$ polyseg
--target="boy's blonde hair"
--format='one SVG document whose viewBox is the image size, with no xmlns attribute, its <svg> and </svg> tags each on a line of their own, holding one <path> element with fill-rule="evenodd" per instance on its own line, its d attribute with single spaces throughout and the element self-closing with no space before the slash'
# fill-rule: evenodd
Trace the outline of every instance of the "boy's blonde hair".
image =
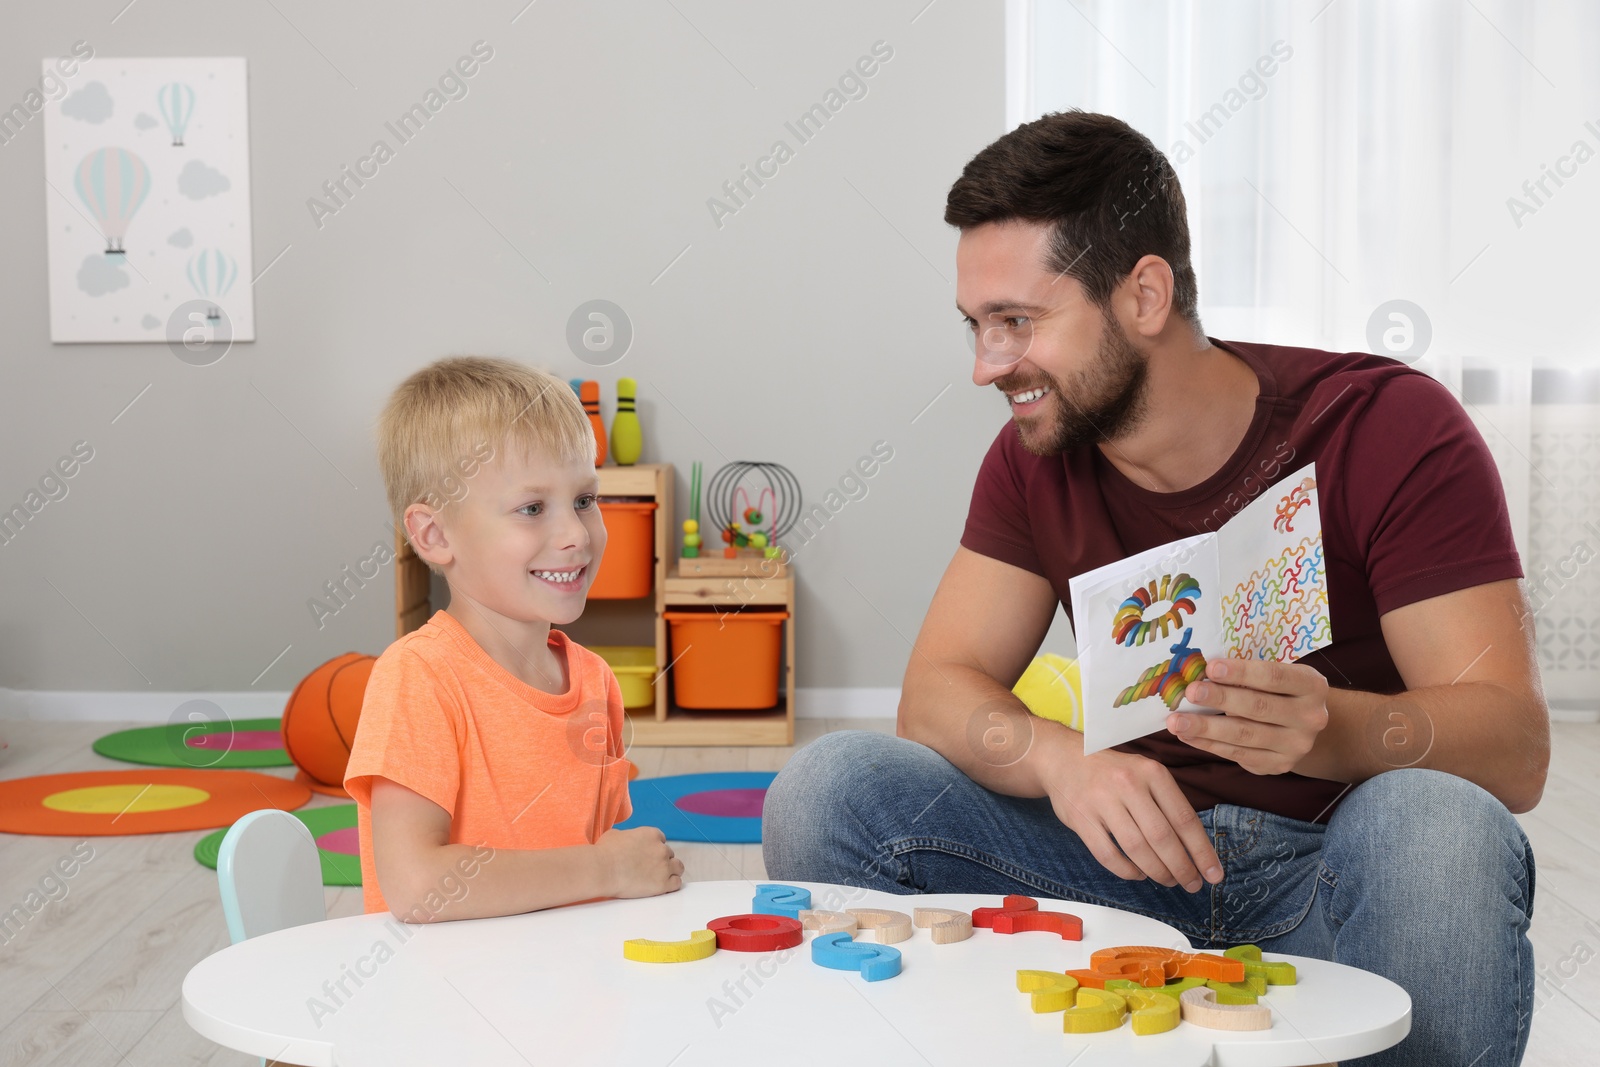
<svg viewBox="0 0 1600 1067">
<path fill-rule="evenodd" d="M 394 520 L 404 528 L 404 513 L 411 504 L 422 503 L 441 511 L 465 497 L 480 466 L 499 458 L 508 448 L 524 455 L 546 455 L 560 460 L 593 463 L 597 442 L 589 419 L 571 386 L 552 375 L 506 359 L 464 356 L 443 358 L 409 376 L 391 395 L 377 422 L 379 462 Z"/>
</svg>

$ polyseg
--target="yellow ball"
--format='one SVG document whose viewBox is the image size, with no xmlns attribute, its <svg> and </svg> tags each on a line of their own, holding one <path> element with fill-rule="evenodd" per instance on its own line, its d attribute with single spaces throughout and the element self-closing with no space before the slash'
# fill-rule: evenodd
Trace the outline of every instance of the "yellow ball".
<svg viewBox="0 0 1600 1067">
<path fill-rule="evenodd" d="M 699 524 L 696 520 L 691 519 L 683 521 L 683 529 L 685 533 L 692 534 L 697 533 L 699 529 Z"/>
<path fill-rule="evenodd" d="M 1081 732 L 1083 728 L 1083 703 L 1081 673 L 1078 662 L 1052 653 L 1040 653 L 1030 664 L 1014 687 L 1013 692 L 1034 715 L 1061 722 Z"/>
</svg>

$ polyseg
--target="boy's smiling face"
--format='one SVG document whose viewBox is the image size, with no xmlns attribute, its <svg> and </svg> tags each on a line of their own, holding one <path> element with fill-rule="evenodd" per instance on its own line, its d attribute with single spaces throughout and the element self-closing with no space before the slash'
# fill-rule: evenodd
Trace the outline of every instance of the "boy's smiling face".
<svg viewBox="0 0 1600 1067">
<path fill-rule="evenodd" d="M 443 559 L 432 559 L 445 569 L 453 596 L 463 595 L 490 611 L 516 622 L 570 623 L 582 614 L 587 591 L 600 564 L 607 537 L 597 504 L 598 480 L 593 463 L 558 459 L 542 452 L 527 456 L 508 448 L 479 470 L 466 497 L 441 514 L 444 533 Z"/>
</svg>

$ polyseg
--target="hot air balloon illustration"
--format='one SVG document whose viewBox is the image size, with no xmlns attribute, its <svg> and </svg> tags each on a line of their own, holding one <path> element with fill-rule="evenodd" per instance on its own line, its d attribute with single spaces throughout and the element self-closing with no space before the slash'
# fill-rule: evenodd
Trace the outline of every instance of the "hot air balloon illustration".
<svg viewBox="0 0 1600 1067">
<path fill-rule="evenodd" d="M 193 114 L 195 95 L 194 90 L 186 84 L 174 82 L 164 85 L 157 93 L 159 106 L 163 119 L 173 137 L 172 146 L 183 146 L 184 132 Z"/>
<path fill-rule="evenodd" d="M 218 301 L 228 293 L 238 276 L 238 268 L 234 259 L 217 248 L 198 251 L 189 259 L 186 272 L 189 282 L 199 296 L 211 301 Z M 214 321 L 220 320 L 220 311 L 215 305 L 207 309 L 207 319 Z"/>
<path fill-rule="evenodd" d="M 136 154 L 118 147 L 108 146 L 92 152 L 83 159 L 76 169 L 75 184 L 77 192 L 98 224 L 107 241 L 106 255 L 124 255 L 123 240 L 129 222 L 148 194 L 151 182 L 148 167 Z"/>
</svg>

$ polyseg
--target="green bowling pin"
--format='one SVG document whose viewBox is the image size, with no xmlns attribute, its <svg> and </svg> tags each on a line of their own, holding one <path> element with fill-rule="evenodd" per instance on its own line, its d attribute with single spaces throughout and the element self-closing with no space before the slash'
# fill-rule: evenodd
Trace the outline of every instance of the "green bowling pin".
<svg viewBox="0 0 1600 1067">
<path fill-rule="evenodd" d="M 618 465 L 633 465 L 638 461 L 642 448 L 642 435 L 636 412 L 636 381 L 631 378 L 620 378 L 617 383 L 617 406 L 610 437 L 611 453 Z"/>
</svg>

